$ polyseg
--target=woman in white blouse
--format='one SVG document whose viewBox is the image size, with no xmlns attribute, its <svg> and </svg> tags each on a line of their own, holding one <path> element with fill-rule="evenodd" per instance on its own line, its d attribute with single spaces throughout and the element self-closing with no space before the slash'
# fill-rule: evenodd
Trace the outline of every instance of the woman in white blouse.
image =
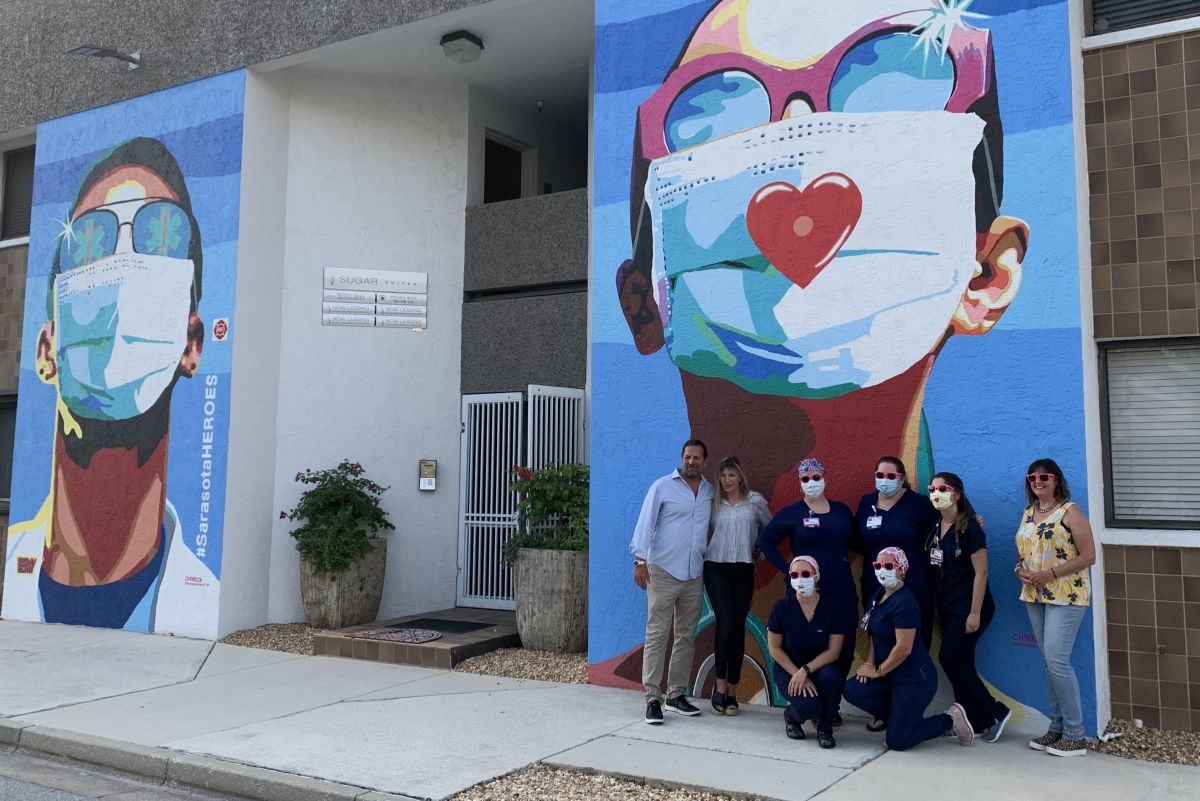
<svg viewBox="0 0 1200 801">
<path fill-rule="evenodd" d="M 744 470 L 736 457 L 730 456 L 721 460 L 717 468 L 719 490 L 714 499 L 711 534 L 705 556 L 703 575 L 705 588 L 715 617 L 714 670 L 716 684 L 711 700 L 714 714 L 735 715 L 739 712 L 736 693 L 744 657 L 745 624 L 753 593 L 755 562 L 758 556 L 755 545 L 759 533 L 772 517 L 763 496 L 749 490 Z"/>
</svg>

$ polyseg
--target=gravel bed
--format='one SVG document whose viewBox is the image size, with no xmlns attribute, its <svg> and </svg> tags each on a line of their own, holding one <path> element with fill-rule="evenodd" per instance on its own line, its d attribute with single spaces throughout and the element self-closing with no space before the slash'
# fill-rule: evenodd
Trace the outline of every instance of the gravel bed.
<svg viewBox="0 0 1200 801">
<path fill-rule="evenodd" d="M 307 655 L 313 655 L 313 636 L 316 630 L 303 623 L 291 623 L 287 624 L 269 624 L 250 629 L 233 632 L 219 641 L 227 644 Z"/>
<path fill-rule="evenodd" d="M 1144 727 L 1136 729 L 1132 721 L 1112 718 L 1105 732 L 1120 732 L 1122 736 L 1108 742 L 1097 742 L 1094 748 L 1099 752 L 1127 758 L 1156 762 L 1200 766 L 1200 732 L 1185 732 Z"/>
<path fill-rule="evenodd" d="M 587 774 L 540 765 L 535 765 L 469 789 L 452 797 L 450 801 L 589 801 L 610 799 L 614 801 L 734 801 L 732 796 L 687 789 L 652 787 L 634 781 L 598 774 Z"/>
<path fill-rule="evenodd" d="M 457 671 L 514 678 L 583 684 L 587 684 L 587 662 L 585 653 L 562 654 L 519 648 L 504 648 L 465 660 L 454 667 Z"/>
</svg>

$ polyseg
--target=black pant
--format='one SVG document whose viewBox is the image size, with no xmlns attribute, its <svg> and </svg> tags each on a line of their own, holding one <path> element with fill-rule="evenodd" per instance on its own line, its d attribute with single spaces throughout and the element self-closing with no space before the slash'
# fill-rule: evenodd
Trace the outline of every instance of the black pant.
<svg viewBox="0 0 1200 801">
<path fill-rule="evenodd" d="M 956 702 L 962 705 L 976 732 L 981 732 L 1007 713 L 1009 708 L 993 699 L 976 670 L 975 651 L 978 642 L 994 616 L 995 606 L 992 597 L 987 595 L 981 610 L 979 630 L 969 634 L 965 632 L 966 614 L 955 614 L 943 615 L 942 641 L 938 659 L 952 686 Z"/>
<path fill-rule="evenodd" d="M 907 750 L 922 742 L 939 737 L 951 729 L 954 720 L 947 714 L 937 714 L 926 718 L 923 714 L 937 692 L 937 678 L 931 666 L 922 670 L 920 681 L 897 682 L 889 675 L 862 683 L 855 675 L 846 680 L 843 693 L 846 700 L 880 720 L 888 722 L 884 740 L 889 748 L 896 751 Z"/>
<path fill-rule="evenodd" d="M 789 703 L 785 713 L 786 718 L 793 723 L 802 723 L 807 720 L 815 720 L 818 732 L 832 732 L 833 721 L 841 700 L 845 676 L 835 663 L 822 666 L 810 677 L 818 692 L 817 697 L 798 695 L 794 696 L 788 693 L 790 677 L 779 665 L 774 665 L 773 676 L 777 687 L 782 695 L 786 697 Z"/>
<path fill-rule="evenodd" d="M 704 585 L 715 617 L 714 668 L 715 677 L 736 685 L 740 680 L 745 647 L 745 624 L 753 595 L 754 565 L 750 563 L 710 562 L 705 561 L 703 575 Z"/>
</svg>

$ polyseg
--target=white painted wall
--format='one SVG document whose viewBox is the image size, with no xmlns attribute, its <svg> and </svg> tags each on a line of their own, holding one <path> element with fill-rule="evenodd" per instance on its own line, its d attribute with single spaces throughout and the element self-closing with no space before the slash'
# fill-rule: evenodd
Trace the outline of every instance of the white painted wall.
<svg viewBox="0 0 1200 801">
<path fill-rule="evenodd" d="M 282 199 L 287 192 L 289 92 L 285 76 L 266 76 L 247 71 L 245 99 L 237 280 L 232 336 L 233 356 L 227 483 L 218 636 L 266 622 L 268 613 L 269 574 L 275 477 L 276 400 L 278 394 L 285 209 Z"/>
<path fill-rule="evenodd" d="M 390 486 L 383 503 L 398 530 L 391 535 L 381 618 L 454 606 L 456 576 L 462 278 L 467 165 L 467 88 L 455 84 L 349 81 L 311 72 L 296 72 L 292 78 L 287 164 L 286 215 L 271 547 L 269 619 L 274 622 L 302 620 L 296 551 L 289 535 L 290 521 L 278 520 L 278 511 L 293 507 L 302 487 L 292 480 L 298 469 L 332 466 L 345 457 L 362 463 L 371 479 Z M 424 332 L 321 326 L 322 271 L 328 266 L 429 272 L 429 326 Z M 439 460 L 438 490 L 432 494 L 417 490 L 418 459 Z M 239 303 L 239 316 L 253 312 Z"/>
<path fill-rule="evenodd" d="M 467 205 L 483 204 L 485 135 L 489 128 L 537 149 L 538 194 L 546 182 L 551 183 L 555 192 L 587 186 L 588 164 L 587 129 L 573 130 L 551 122 L 544 114 L 539 114 L 535 107 L 523 108 L 510 101 L 472 86 L 469 91 L 469 107 L 468 116 L 469 138 L 467 157 L 469 181 Z"/>
</svg>

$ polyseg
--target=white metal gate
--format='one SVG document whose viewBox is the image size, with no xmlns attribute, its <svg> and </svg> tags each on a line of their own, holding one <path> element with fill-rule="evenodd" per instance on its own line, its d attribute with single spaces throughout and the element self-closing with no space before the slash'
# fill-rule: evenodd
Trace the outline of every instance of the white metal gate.
<svg viewBox="0 0 1200 801">
<path fill-rule="evenodd" d="M 516 494 L 508 490 L 509 468 L 518 463 L 535 468 L 555 463 L 588 461 L 583 390 L 530 385 L 527 406 L 522 393 L 463 395 L 460 465 L 460 519 L 457 603 L 462 606 L 490 608 L 513 608 L 511 570 L 502 562 L 503 547 L 517 530 Z"/>
</svg>

